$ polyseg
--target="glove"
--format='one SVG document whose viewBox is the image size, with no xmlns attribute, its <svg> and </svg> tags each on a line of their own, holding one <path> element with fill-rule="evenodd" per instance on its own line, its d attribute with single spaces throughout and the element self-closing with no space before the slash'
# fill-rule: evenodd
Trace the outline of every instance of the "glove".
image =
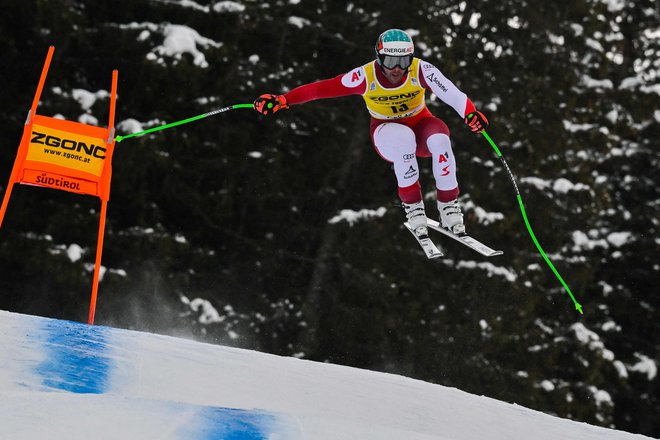
<svg viewBox="0 0 660 440">
<path fill-rule="evenodd" d="M 476 111 L 469 114 L 465 117 L 464 122 L 468 125 L 472 132 L 481 133 L 484 129 L 488 127 L 489 124 L 487 119 L 484 114 L 479 111 Z"/>
<path fill-rule="evenodd" d="M 289 107 L 285 98 L 284 95 L 263 94 L 254 101 L 254 109 L 263 115 L 268 115 L 276 112 L 281 109 L 288 109 Z"/>
</svg>

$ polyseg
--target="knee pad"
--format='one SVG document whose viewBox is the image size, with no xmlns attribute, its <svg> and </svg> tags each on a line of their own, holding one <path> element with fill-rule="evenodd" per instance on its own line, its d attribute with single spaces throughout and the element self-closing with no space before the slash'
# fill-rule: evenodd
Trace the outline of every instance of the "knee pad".
<svg viewBox="0 0 660 440">
<path fill-rule="evenodd" d="M 382 123 L 375 131 L 373 136 L 375 146 L 382 157 L 391 162 L 396 162 L 403 159 L 404 154 L 409 161 L 411 155 L 415 153 L 416 149 L 416 140 L 415 135 L 412 129 L 402 124 L 394 123 Z"/>
<path fill-rule="evenodd" d="M 374 143 L 377 150 L 382 157 L 387 161 L 392 162 L 399 187 L 402 188 L 416 184 L 419 178 L 419 169 L 415 153 L 417 148 L 415 135 L 412 129 L 404 125 L 396 123 L 384 123 L 379 126 L 374 133 Z"/>
<path fill-rule="evenodd" d="M 434 158 L 439 156 L 441 154 L 446 154 L 447 152 L 452 155 L 450 138 L 445 134 L 436 133 L 428 137 L 426 141 L 428 147 Z"/>
</svg>

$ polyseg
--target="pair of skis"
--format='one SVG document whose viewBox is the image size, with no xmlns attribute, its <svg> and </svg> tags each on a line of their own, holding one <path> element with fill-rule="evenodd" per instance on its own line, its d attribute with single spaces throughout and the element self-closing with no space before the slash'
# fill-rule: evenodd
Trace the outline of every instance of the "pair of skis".
<svg viewBox="0 0 660 440">
<path fill-rule="evenodd" d="M 488 257 L 502 255 L 503 251 L 499 250 L 495 250 L 489 247 L 467 234 L 456 235 L 444 228 L 435 220 L 427 218 L 427 222 L 428 228 L 435 230 L 447 236 L 472 249 L 482 255 Z M 412 230 L 408 222 L 405 222 L 404 225 L 412 234 L 418 242 L 426 254 L 427 258 L 431 259 L 440 257 L 444 255 L 443 251 L 439 249 L 427 234 L 419 236 Z"/>
</svg>

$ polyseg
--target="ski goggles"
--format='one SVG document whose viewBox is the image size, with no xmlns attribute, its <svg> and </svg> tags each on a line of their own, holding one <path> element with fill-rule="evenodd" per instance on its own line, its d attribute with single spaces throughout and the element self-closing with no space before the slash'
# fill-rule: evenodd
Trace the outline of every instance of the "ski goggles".
<svg viewBox="0 0 660 440">
<path fill-rule="evenodd" d="M 413 58 L 412 54 L 404 56 L 395 56 L 378 54 L 379 61 L 382 66 L 388 69 L 392 69 L 398 66 L 405 71 L 412 64 Z"/>
</svg>

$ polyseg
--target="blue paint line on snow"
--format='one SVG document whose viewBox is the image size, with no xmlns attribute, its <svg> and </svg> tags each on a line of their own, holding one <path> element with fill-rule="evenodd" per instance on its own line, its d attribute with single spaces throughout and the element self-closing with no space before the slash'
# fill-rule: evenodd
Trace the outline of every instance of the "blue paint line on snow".
<svg viewBox="0 0 660 440">
<path fill-rule="evenodd" d="M 195 422 L 190 426 L 183 428 L 177 433 L 180 438 L 185 438 L 201 440 L 213 440 L 217 439 L 230 440 L 258 440 L 281 439 L 293 440 L 301 438 L 289 416 L 257 410 L 247 410 L 212 407 L 203 407 L 195 418 Z"/>
<path fill-rule="evenodd" d="M 47 387 L 75 393 L 96 394 L 104 393 L 107 389 L 109 375 L 113 364 L 108 355 L 107 330 L 103 327 L 98 327 L 66 321 L 49 320 L 44 322 L 42 329 L 45 335 L 42 342 L 43 350 L 47 358 L 37 366 L 35 371 L 42 379 L 42 383 Z"/>
<path fill-rule="evenodd" d="M 37 375 L 42 385 L 48 389 L 83 394 L 101 394 L 109 391 L 111 375 L 119 367 L 117 357 L 122 348 L 120 339 L 113 338 L 113 328 L 90 326 L 75 322 L 44 319 L 25 332 L 43 356 L 43 360 L 31 370 Z M 179 402 L 135 399 L 132 403 L 137 408 L 144 406 L 151 409 L 154 416 L 169 420 L 185 413 L 192 416 L 183 418 L 183 424 L 176 428 L 175 438 L 189 440 L 299 440 L 303 438 L 299 423 L 293 415 L 254 409 L 239 409 L 205 406 Z M 121 397 L 121 404 L 131 404 L 131 398 Z"/>
</svg>

